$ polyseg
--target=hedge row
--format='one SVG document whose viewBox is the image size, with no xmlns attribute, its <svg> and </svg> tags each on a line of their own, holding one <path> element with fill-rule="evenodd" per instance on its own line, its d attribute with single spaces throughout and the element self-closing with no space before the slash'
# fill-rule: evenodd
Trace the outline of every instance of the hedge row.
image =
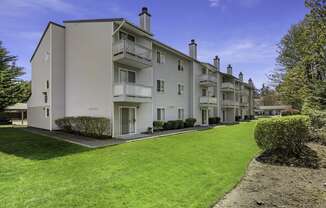
<svg viewBox="0 0 326 208">
<path fill-rule="evenodd" d="M 219 124 L 221 120 L 220 117 L 210 117 L 209 120 L 209 124 Z"/>
<path fill-rule="evenodd" d="M 281 149 L 285 151 L 288 155 L 293 154 L 299 154 L 301 151 L 304 145 L 309 139 L 309 119 L 307 116 L 303 116 L 297 115 L 298 116 L 277 117 L 266 119 L 259 120 L 256 126 L 255 131 L 255 138 L 256 142 L 261 149 L 266 150 L 272 150 Z"/>
<path fill-rule="evenodd" d="M 100 117 L 95 117 L 81 116 L 79 117 L 66 117 L 59 119 L 58 118 L 55 122 L 58 127 L 64 131 L 71 133 L 77 133 L 81 135 L 94 137 L 101 138 L 109 136 L 111 136 L 111 132 L 110 121 L 108 118 Z"/>
<path fill-rule="evenodd" d="M 166 130 L 179 129 L 187 127 L 193 127 L 196 121 L 196 119 L 194 118 L 187 118 L 185 121 L 181 120 L 171 120 L 166 122 L 164 121 L 154 121 L 153 124 L 154 130 Z"/>
</svg>

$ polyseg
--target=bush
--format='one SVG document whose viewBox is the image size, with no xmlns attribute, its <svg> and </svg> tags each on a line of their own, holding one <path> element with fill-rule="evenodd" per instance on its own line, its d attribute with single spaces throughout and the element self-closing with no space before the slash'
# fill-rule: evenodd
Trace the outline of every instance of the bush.
<svg viewBox="0 0 326 208">
<path fill-rule="evenodd" d="M 195 123 L 196 123 L 196 119 L 194 118 L 187 118 L 184 123 L 184 126 L 187 127 L 194 127 Z"/>
<path fill-rule="evenodd" d="M 235 121 L 238 122 L 241 120 L 241 116 L 235 116 Z"/>
<path fill-rule="evenodd" d="M 255 130 L 255 139 L 257 144 L 261 149 L 266 150 L 274 150 L 281 149 L 290 154 L 294 154 L 296 155 L 300 153 L 304 145 L 308 140 L 309 136 L 309 132 L 308 128 L 309 124 L 309 118 L 306 116 L 290 116 L 286 117 L 281 117 L 275 118 L 265 119 L 258 121 Z"/>
<path fill-rule="evenodd" d="M 245 115 L 244 118 L 244 120 L 250 120 L 250 117 L 247 115 Z"/>
<path fill-rule="evenodd" d="M 58 127 L 64 131 L 71 133 L 77 133 L 81 135 L 94 137 L 101 138 L 107 136 L 111 136 L 110 120 L 106 118 L 100 117 L 95 117 L 82 116 L 78 117 L 67 117 L 59 119 L 58 118 L 55 122 Z"/>
<path fill-rule="evenodd" d="M 163 128 L 165 130 L 172 130 L 174 127 L 174 122 L 172 121 L 168 121 L 164 123 Z"/>
<path fill-rule="evenodd" d="M 320 143 L 324 145 L 326 145 L 326 111 L 312 111 L 309 113 L 310 123 L 310 135 L 312 140 Z"/>
<path fill-rule="evenodd" d="M 219 124 L 220 122 L 220 117 L 210 117 L 209 120 L 209 124 Z"/>
<path fill-rule="evenodd" d="M 176 120 L 175 123 L 176 121 L 176 125 L 178 129 L 180 129 L 184 128 L 184 124 L 183 120 Z"/>
<path fill-rule="evenodd" d="M 154 121 L 153 124 L 154 130 L 162 130 L 165 122 L 163 121 Z"/>
<path fill-rule="evenodd" d="M 254 115 L 250 115 L 249 118 L 249 120 L 254 120 L 255 118 L 255 116 Z"/>
</svg>

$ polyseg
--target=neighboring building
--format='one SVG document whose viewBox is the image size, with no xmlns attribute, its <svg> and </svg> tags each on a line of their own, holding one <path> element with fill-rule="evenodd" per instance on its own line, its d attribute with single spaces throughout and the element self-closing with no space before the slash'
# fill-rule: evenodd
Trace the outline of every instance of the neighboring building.
<svg viewBox="0 0 326 208">
<path fill-rule="evenodd" d="M 200 62 L 197 58 L 197 45 L 193 39 L 189 45 L 189 56 L 156 40 L 150 30 L 150 22 L 151 16 L 148 12 L 147 8 L 143 8 L 140 14 L 140 27 L 136 26 L 123 18 L 107 19 L 64 21 L 64 27 L 50 21 L 31 59 L 32 69 L 32 94 L 28 103 L 28 122 L 30 126 L 52 130 L 56 129 L 55 120 L 67 116 L 97 116 L 109 118 L 112 122 L 113 136 L 145 132 L 152 126 L 154 120 L 173 120 L 193 117 L 197 119 L 197 125 L 208 125 L 208 117 L 221 117 L 223 123 L 231 123 L 235 121 L 235 116 L 254 115 L 253 90 L 253 84 L 250 78 L 248 83 L 244 82 L 242 73 L 237 77 L 233 76 L 231 64 L 228 66 L 227 73 L 220 72 L 220 59 L 216 56 L 212 64 Z"/>
<path fill-rule="evenodd" d="M 16 104 L 9 106 L 4 109 L 4 113 L 6 117 L 10 119 L 11 123 L 15 125 L 27 125 L 27 104 L 25 103 L 16 103 Z"/>
<path fill-rule="evenodd" d="M 255 114 L 258 115 L 266 115 L 270 116 L 277 115 L 282 115 L 280 114 L 284 111 L 293 111 L 293 110 L 291 105 L 279 105 L 275 106 L 256 106 L 255 110 Z"/>
</svg>

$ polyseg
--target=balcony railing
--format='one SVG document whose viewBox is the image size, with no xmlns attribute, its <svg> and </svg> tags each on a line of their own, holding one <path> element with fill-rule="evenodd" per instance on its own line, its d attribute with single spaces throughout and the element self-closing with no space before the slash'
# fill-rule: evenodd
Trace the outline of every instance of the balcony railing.
<svg viewBox="0 0 326 208">
<path fill-rule="evenodd" d="M 129 83 L 119 83 L 114 85 L 114 95 L 115 97 L 122 96 L 130 97 L 147 98 L 151 98 L 152 96 L 152 87 L 149 87 L 137 84 Z"/>
<path fill-rule="evenodd" d="M 249 106 L 248 102 L 243 102 L 239 104 L 241 105 L 239 106 L 244 107 L 248 107 Z"/>
<path fill-rule="evenodd" d="M 217 79 L 216 76 L 207 74 L 202 74 L 201 76 L 200 74 L 199 80 L 201 84 L 203 84 L 210 83 L 215 84 L 217 83 Z"/>
<path fill-rule="evenodd" d="M 113 56 L 114 60 L 122 60 L 123 65 L 124 64 L 128 64 L 127 60 L 131 61 L 130 64 L 134 64 L 134 62 L 136 62 L 143 65 L 139 66 L 142 67 L 146 67 L 146 65 L 151 65 L 152 63 L 152 50 L 142 45 L 129 40 L 127 40 L 121 39 L 114 42 L 113 47 Z"/>
<path fill-rule="evenodd" d="M 200 104 L 217 104 L 217 98 L 215 97 L 207 96 L 203 96 L 201 97 L 200 98 Z"/>
<path fill-rule="evenodd" d="M 239 102 L 231 100 L 223 100 L 223 105 L 224 107 L 229 106 L 239 106 Z"/>
<path fill-rule="evenodd" d="M 222 90 L 234 90 L 234 88 L 235 88 L 233 83 L 229 82 L 226 82 L 222 83 L 222 87 L 221 85 Z"/>
</svg>

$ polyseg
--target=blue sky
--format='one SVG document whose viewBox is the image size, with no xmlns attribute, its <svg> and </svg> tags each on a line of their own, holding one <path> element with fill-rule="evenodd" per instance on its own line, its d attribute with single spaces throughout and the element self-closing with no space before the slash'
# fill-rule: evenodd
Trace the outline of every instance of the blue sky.
<svg viewBox="0 0 326 208">
<path fill-rule="evenodd" d="M 152 16 L 152 31 L 157 39 L 183 52 L 188 54 L 188 44 L 191 39 L 195 39 L 198 44 L 198 56 L 201 61 L 211 62 L 214 56 L 219 55 L 221 59 L 221 67 L 224 72 L 228 63 L 232 64 L 234 75 L 243 72 L 246 80 L 252 77 L 257 88 L 267 81 L 266 74 L 276 67 L 275 59 L 277 55 L 277 49 L 276 45 L 291 26 L 301 20 L 308 11 L 304 6 L 304 0 L 180 0 L 92 0 L 0 0 L 0 39 L 8 50 L 19 58 L 18 65 L 23 66 L 26 73 L 23 78 L 29 80 L 31 69 L 29 60 L 48 21 L 52 21 L 62 24 L 62 20 L 97 18 L 125 17 L 138 25 L 138 14 L 142 6 L 147 6 Z"/>
</svg>

